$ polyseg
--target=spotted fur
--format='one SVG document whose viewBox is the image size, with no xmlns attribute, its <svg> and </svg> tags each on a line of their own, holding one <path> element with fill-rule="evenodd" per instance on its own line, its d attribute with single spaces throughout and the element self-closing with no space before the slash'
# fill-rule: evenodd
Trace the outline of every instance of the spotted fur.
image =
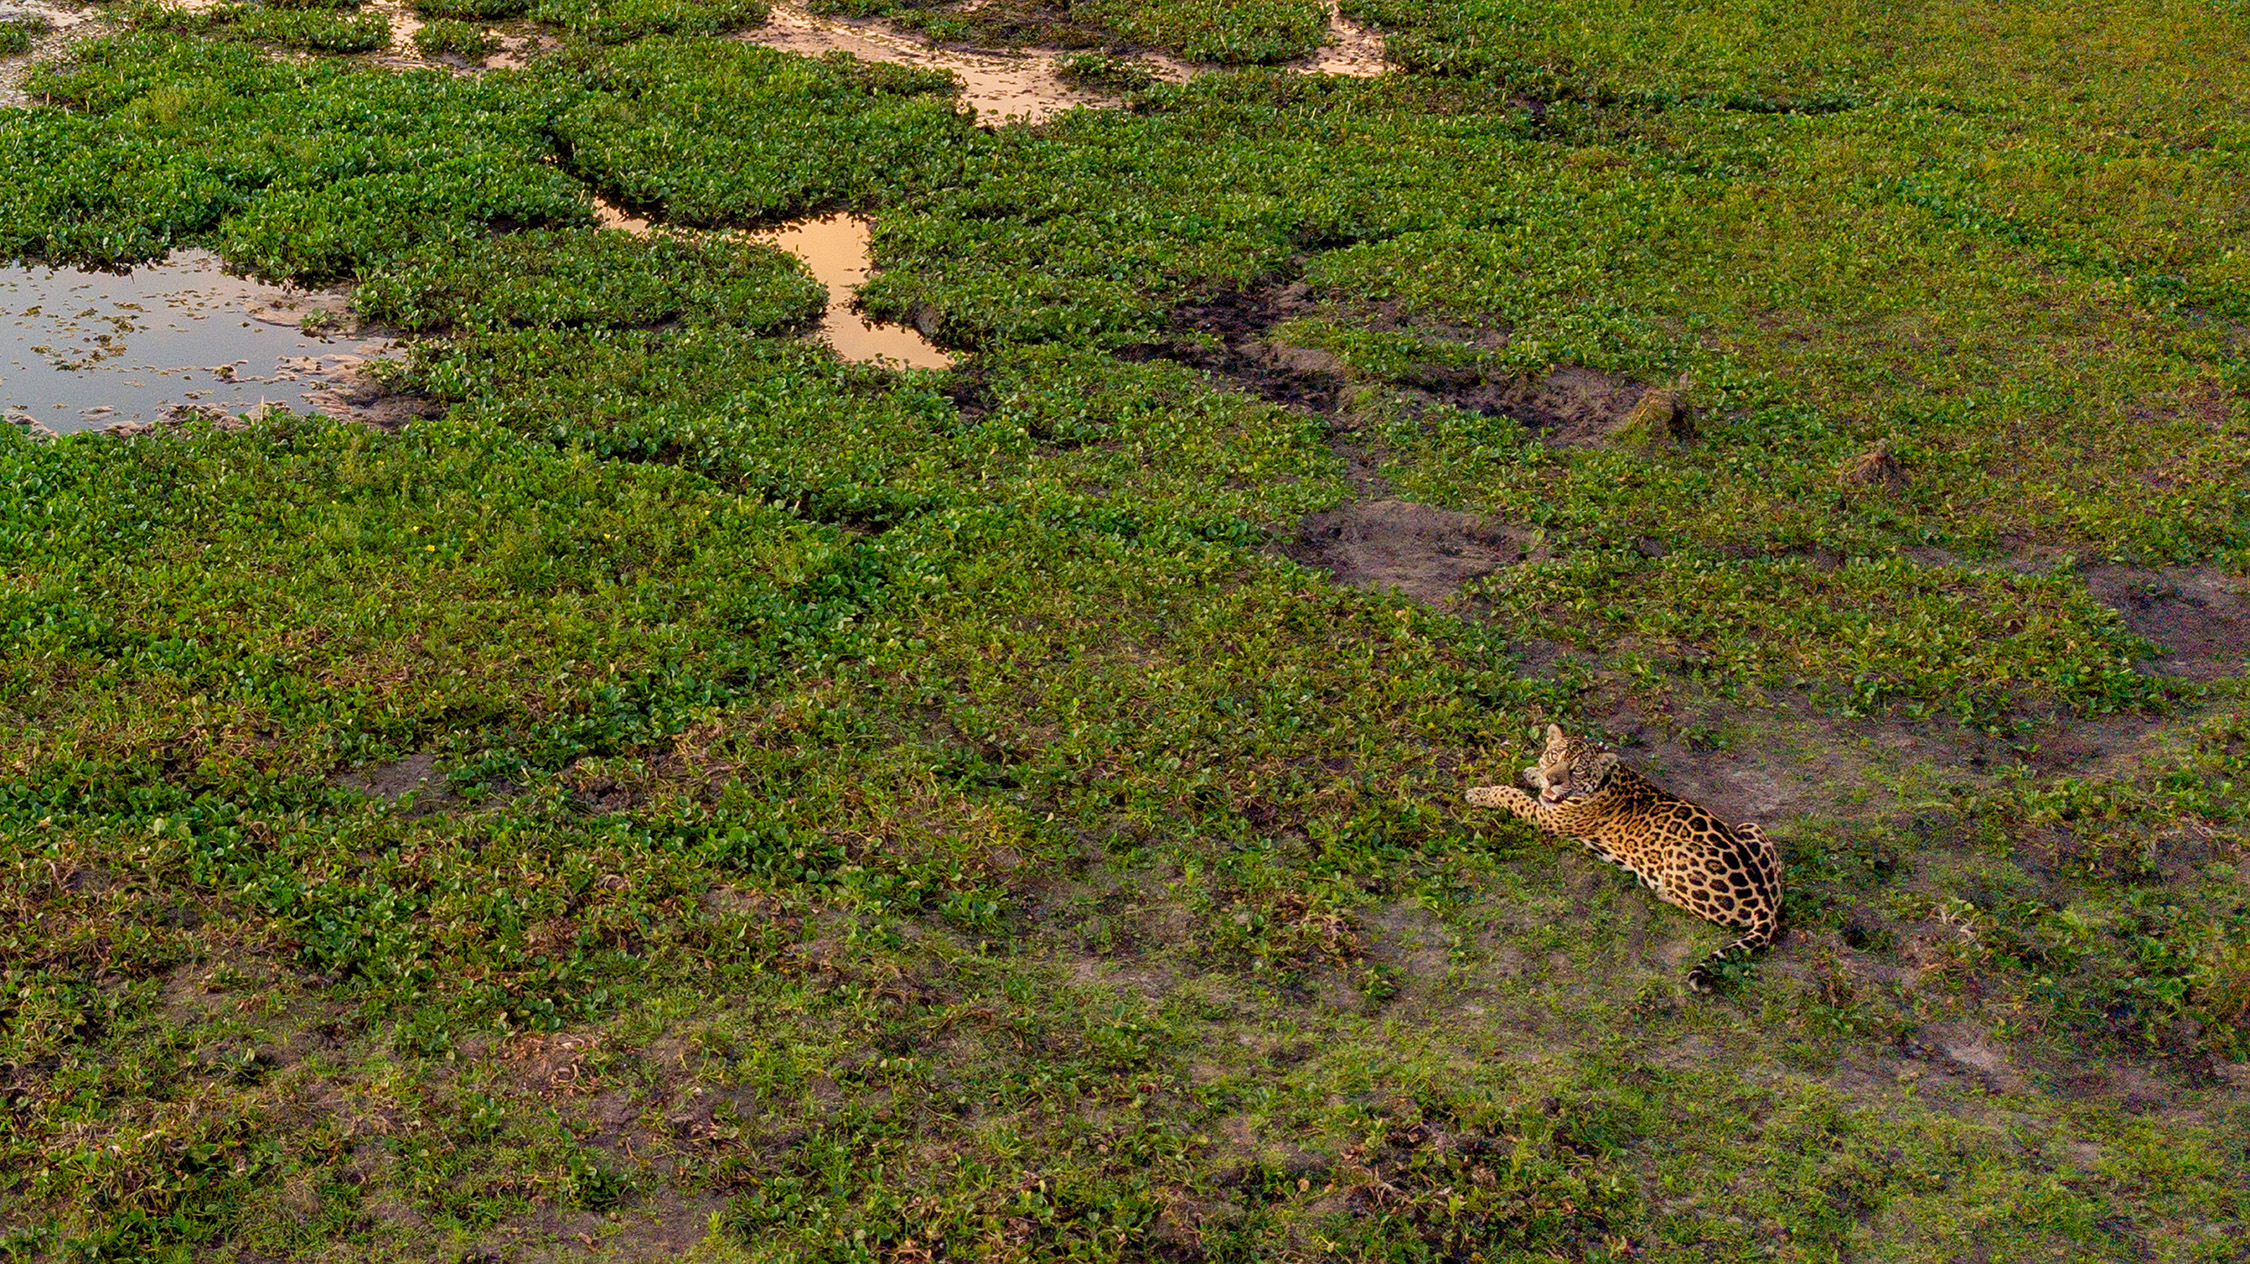
<svg viewBox="0 0 2250 1264">
<path fill-rule="evenodd" d="M 1618 762 L 1618 756 L 1585 739 L 1565 736 L 1559 726 L 1548 725 L 1541 762 L 1524 770 L 1524 778 L 1540 792 L 1536 798 L 1512 786 L 1482 786 L 1467 791 L 1472 805 L 1504 808 L 1550 833 L 1575 838 L 1600 859 L 1631 872 L 1661 899 L 1724 926 L 1744 928 L 1747 932 L 1696 967 L 1689 977 L 1690 986 L 1702 991 L 1714 965 L 1732 954 L 1765 948 L 1774 942 L 1780 924 L 1781 868 L 1777 850 L 1754 822 L 1729 826 L 1710 811 L 1672 795 Z"/>
</svg>

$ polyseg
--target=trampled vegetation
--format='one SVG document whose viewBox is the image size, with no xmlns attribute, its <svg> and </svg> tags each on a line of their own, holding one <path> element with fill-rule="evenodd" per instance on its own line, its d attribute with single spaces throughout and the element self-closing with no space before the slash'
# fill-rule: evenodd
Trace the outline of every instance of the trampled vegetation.
<svg viewBox="0 0 2250 1264">
<path fill-rule="evenodd" d="M 1036 126 L 979 127 L 943 72 L 776 52 L 729 35 L 767 19 L 762 3 L 426 3 L 423 17 L 537 30 L 555 45 L 520 69 L 404 68 L 360 54 L 392 40 L 385 15 L 353 6 L 113 7 L 0 114 L 0 248 L 18 261 L 118 268 L 196 244 L 261 277 L 351 286 L 357 316 L 409 340 L 384 386 L 425 416 L 399 428 L 284 414 L 55 439 L 0 436 L 0 1259 L 2236 1260 L 2250 1247 L 2250 721 L 2242 672 L 2250 615 L 2250 131 L 2239 8 L 2181 3 L 1683 5 L 1345 0 L 1387 42 L 1390 72 L 1360 81 L 1291 67 L 1327 29 L 1317 4 L 1082 0 L 849 6 L 940 40 L 1078 50 L 1077 77 L 1117 97 Z M 1600 734 L 1661 781 L 1773 833 L 1788 860 L 1789 940 L 1700 998 L 1680 976 L 1722 939 L 1585 856 L 1464 806 L 1463 787 L 1510 778 L 1548 720 Z M 868 312 L 918 326 L 961 358 L 946 372 L 846 362 L 808 333 L 826 297 L 794 259 L 736 233 L 843 209 L 875 220 Z M 1148 50 L 1220 64 L 1176 85 L 1134 68 Z M 597 195 L 661 225 L 645 238 L 598 227 Z"/>
</svg>

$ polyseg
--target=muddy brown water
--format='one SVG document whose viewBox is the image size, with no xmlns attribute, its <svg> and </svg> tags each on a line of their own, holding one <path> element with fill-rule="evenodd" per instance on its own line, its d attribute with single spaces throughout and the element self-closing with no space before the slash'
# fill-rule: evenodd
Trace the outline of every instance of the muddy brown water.
<svg viewBox="0 0 2250 1264">
<path fill-rule="evenodd" d="M 779 247 L 801 260 L 827 290 L 829 299 L 818 332 L 843 359 L 859 362 L 890 361 L 918 368 L 948 368 L 954 359 L 911 327 L 867 321 L 852 305 L 854 294 L 871 272 L 870 246 L 871 222 L 865 218 L 840 212 L 746 235 L 748 239 Z M 604 226 L 640 236 L 654 231 L 650 220 L 631 215 L 606 199 L 596 198 L 597 213 Z"/>
<path fill-rule="evenodd" d="M 303 331 L 305 317 L 326 314 L 351 327 L 347 297 L 339 291 L 300 291 L 227 274 L 216 256 L 202 251 L 177 251 L 166 262 L 117 273 L 25 267 L 0 268 L 0 414 L 12 423 L 59 434 L 165 421 L 184 408 L 231 417 L 278 407 L 391 424 L 406 418 L 370 413 L 375 393 L 361 370 L 391 345 L 386 339 L 353 334 L 323 337 Z M 846 360 L 891 362 L 919 368 L 949 368 L 953 359 L 912 328 L 869 322 L 851 307 L 854 291 L 869 275 L 869 221 L 840 213 L 756 234 L 803 260 L 830 294 L 819 333 Z M 602 218 L 613 227 L 646 233 L 649 224 L 604 205 Z"/>
<path fill-rule="evenodd" d="M 313 336 L 300 327 L 308 314 L 342 314 L 346 303 L 339 293 L 285 289 L 224 273 L 216 256 L 200 251 L 177 251 L 165 262 L 120 274 L 27 267 L 0 268 L 0 404 L 9 420 L 61 433 L 164 420 L 182 406 L 234 416 L 277 404 L 298 411 L 338 411 L 335 392 L 354 389 L 356 369 L 388 345 L 378 338 Z"/>
<path fill-rule="evenodd" d="M 754 239 L 772 244 L 798 257 L 828 290 L 828 303 L 820 331 L 843 359 L 854 361 L 888 360 L 919 368 L 948 368 L 953 359 L 910 327 L 871 323 L 851 307 L 854 292 L 867 278 L 871 266 L 869 251 L 871 222 L 842 212 L 755 235 Z"/>
</svg>

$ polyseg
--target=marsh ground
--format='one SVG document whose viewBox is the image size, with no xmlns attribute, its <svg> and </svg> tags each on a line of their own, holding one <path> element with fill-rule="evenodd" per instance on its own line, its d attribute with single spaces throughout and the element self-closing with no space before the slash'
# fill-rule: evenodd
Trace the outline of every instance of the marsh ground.
<svg viewBox="0 0 2250 1264">
<path fill-rule="evenodd" d="M 349 287 L 357 317 L 412 346 L 381 383 L 397 426 L 284 414 L 52 440 L 0 435 L 0 1255 L 25 1260 L 1103 1259 L 2237 1260 L 2250 1249 L 2250 864 L 2245 857 L 2250 191 L 2240 9 L 2189 3 L 1626 5 L 1346 0 L 1341 15 L 1385 41 L 1382 76 L 1309 74 L 1333 15 L 1303 0 L 839 3 L 815 15 L 992 53 L 1038 47 L 1102 105 L 981 127 L 944 69 L 763 48 L 756 0 L 424 0 L 434 66 L 406 66 L 388 10 L 123 4 L 24 31 L 0 130 L 0 248 L 22 263 L 120 267 L 195 247 L 267 281 Z M 1546 720 L 1592 729 L 1674 787 L 1768 826 L 1789 861 L 1789 940 L 1702 998 L 1681 977 L 1723 934 L 1650 901 L 1613 872 L 1462 804 L 1464 786 L 1513 775 Z M 758 231 L 840 211 L 874 222 L 866 314 L 910 325 L 956 358 L 935 371 L 853 362 L 813 339 L 824 287 Z M 525 64 L 472 60 L 493 27 Z M 643 236 L 602 228 L 605 205 L 656 225 Z M 1171 83 L 1142 54 L 1206 64 Z"/>
</svg>

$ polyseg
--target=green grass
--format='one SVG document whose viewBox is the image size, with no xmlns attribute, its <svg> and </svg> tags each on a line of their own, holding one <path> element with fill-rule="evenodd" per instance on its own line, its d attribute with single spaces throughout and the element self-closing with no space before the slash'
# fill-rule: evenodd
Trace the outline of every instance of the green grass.
<svg viewBox="0 0 2250 1264">
<path fill-rule="evenodd" d="M 1399 71 L 1366 83 L 1247 68 L 1027 127 L 975 128 L 942 73 L 780 53 L 714 35 L 758 9 L 539 10 L 566 46 L 532 68 L 459 75 L 272 54 L 257 22 L 360 20 L 317 9 L 140 10 L 32 74 L 34 106 L 0 112 L 0 247 L 19 261 L 120 266 L 196 245 L 269 278 L 350 283 L 358 315 L 407 338 L 383 380 L 446 414 L 397 429 L 292 415 L 50 441 L 0 434 L 0 1259 L 905 1260 L 2235 1260 L 2250 1207 L 2249 715 L 2241 672 L 2246 465 L 2239 13 L 2182 6 L 1553 6 L 1346 3 L 1385 33 Z M 1462 803 L 1464 787 L 1512 777 L 1549 719 L 1617 740 L 1627 762 L 1767 827 L 1785 852 L 1791 938 L 1702 998 L 1680 976 L 1722 939 L 1600 865 Z M 1320 31 L 1313 8 L 1104 4 L 897 11 L 932 36 L 1279 60 Z M 1438 608 L 1305 566 L 1304 519 L 1383 498 L 1485 516 L 1523 553 Z M 827 298 L 798 263 L 731 230 L 843 209 L 874 218 L 870 314 L 917 323 L 962 357 L 948 372 L 848 363 L 804 334 Z M 1571 383 L 1672 388 L 1691 426 L 1583 426 L 1540 402 Z M 595 227 L 594 191 L 666 225 L 645 239 Z M 1071 64 L 1106 83 L 1126 64 L 1103 52 Z M 441 4 L 441 22 L 523 15 Z"/>
</svg>

